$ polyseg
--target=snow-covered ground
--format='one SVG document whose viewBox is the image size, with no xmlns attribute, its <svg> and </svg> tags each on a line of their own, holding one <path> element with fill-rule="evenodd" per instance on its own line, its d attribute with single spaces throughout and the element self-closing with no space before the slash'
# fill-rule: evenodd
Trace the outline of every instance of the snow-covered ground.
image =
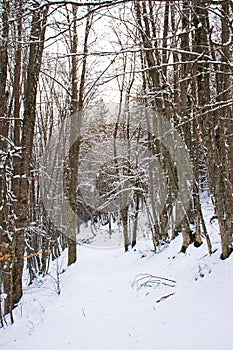
<svg viewBox="0 0 233 350">
<path fill-rule="evenodd" d="M 66 260 L 61 257 L 51 274 L 45 278 L 35 281 L 33 285 L 25 287 L 25 293 L 20 304 L 14 311 L 15 324 L 0 330 L 0 348 L 12 350 L 70 349 L 75 350 L 126 350 L 130 349 L 163 350 L 216 350 L 233 350 L 233 281 L 232 256 L 224 262 L 220 260 L 220 243 L 217 226 L 213 223 L 210 227 L 213 247 L 216 251 L 212 256 L 208 256 L 206 242 L 198 249 L 190 246 L 186 254 L 178 254 L 181 244 L 180 236 L 158 254 L 151 252 L 151 242 L 147 240 L 140 240 L 136 250 L 125 253 L 119 248 L 102 250 L 79 246 L 78 263 L 66 269 Z M 60 274 L 61 295 L 57 295 L 56 268 L 61 272 L 65 268 L 66 272 Z M 175 282 L 168 281 L 154 277 L 149 284 L 147 278 L 141 274 L 146 274 L 166 278 Z M 206 206 L 207 217 L 211 214 Z"/>
</svg>

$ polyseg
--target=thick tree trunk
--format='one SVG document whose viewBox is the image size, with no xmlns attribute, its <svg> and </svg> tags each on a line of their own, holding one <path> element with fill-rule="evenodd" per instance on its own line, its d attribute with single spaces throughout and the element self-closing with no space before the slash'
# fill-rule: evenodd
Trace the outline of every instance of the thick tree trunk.
<svg viewBox="0 0 233 350">
<path fill-rule="evenodd" d="M 198 127 L 200 131 L 200 142 L 205 149 L 210 186 L 215 199 L 215 207 L 218 218 L 221 238 L 222 242 L 222 252 L 221 257 L 224 259 L 230 255 L 233 249 L 232 242 L 233 237 L 232 216 L 233 205 L 232 196 L 233 189 L 232 174 L 232 131 L 231 118 L 232 106 L 223 107 L 212 112 L 208 111 L 208 107 L 211 103 L 209 64 L 208 63 L 197 64 L 197 84 L 198 106 L 197 114 Z M 222 10 L 225 15 L 221 17 L 222 25 L 222 58 L 223 64 L 219 64 L 216 70 L 216 90 L 217 94 L 216 98 L 217 102 L 227 103 L 231 98 L 232 90 L 230 79 L 230 68 L 229 64 L 231 55 L 228 43 L 230 38 L 230 34 L 227 21 L 229 14 L 229 4 L 225 2 L 222 6 Z M 194 1 L 195 7 L 195 14 L 194 19 L 196 24 L 195 39 L 195 48 L 200 54 L 209 50 L 208 36 L 209 30 L 208 13 L 203 2 L 198 2 Z"/>
<path fill-rule="evenodd" d="M 31 28 L 30 42 L 29 59 L 27 69 L 25 92 L 24 111 L 23 127 L 21 144 L 22 150 L 21 159 L 16 160 L 14 172 L 17 176 L 13 183 L 14 192 L 17 198 L 17 205 L 15 206 L 16 222 L 15 221 L 16 226 L 14 236 L 14 253 L 15 259 L 13 267 L 13 288 L 14 292 L 12 301 L 14 306 L 17 304 L 22 296 L 22 276 L 24 263 L 25 243 L 25 229 L 28 223 L 28 218 L 30 182 L 31 173 L 33 161 L 32 156 L 34 132 L 36 116 L 36 106 L 37 88 L 44 46 L 45 26 L 47 18 L 48 7 L 43 12 L 35 10 L 32 17 Z"/>
<path fill-rule="evenodd" d="M 0 325 L 4 327 L 4 315 L 11 312 L 12 282 L 12 273 L 11 269 L 13 256 L 12 244 L 8 234 L 10 233 L 11 229 L 10 214 L 11 206 L 9 206 L 8 198 L 9 184 L 9 174 L 7 174 L 7 167 L 11 168 L 11 160 L 7 154 L 9 147 L 7 139 L 9 131 L 9 120 L 7 114 L 7 107 L 8 93 L 7 88 L 8 66 L 8 52 L 9 30 L 10 4 L 8 0 L 2 0 L 1 5 L 0 34 L 0 162 L 1 166 L 0 173 L 0 294 L 4 293 L 8 296 L 6 299 L 0 301 Z M 11 319 L 13 323 L 13 318 L 11 315 Z"/>
</svg>

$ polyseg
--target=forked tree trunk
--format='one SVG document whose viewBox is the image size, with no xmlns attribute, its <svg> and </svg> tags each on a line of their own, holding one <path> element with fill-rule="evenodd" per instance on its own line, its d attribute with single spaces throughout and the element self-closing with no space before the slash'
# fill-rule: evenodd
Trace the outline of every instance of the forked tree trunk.
<svg viewBox="0 0 233 350">
<path fill-rule="evenodd" d="M 78 195 L 78 168 L 80 145 L 80 127 L 82 122 L 82 118 L 84 105 L 87 62 L 88 46 L 88 40 L 92 23 L 92 13 L 87 16 L 84 36 L 83 59 L 79 87 L 78 84 L 78 67 L 76 54 L 78 49 L 77 17 L 77 8 L 74 4 L 72 8 L 73 16 L 73 29 L 71 41 L 72 62 L 71 79 L 72 85 L 71 108 L 71 121 L 70 138 L 71 142 L 69 152 L 69 199 L 71 208 L 74 213 L 71 220 L 70 225 L 68 228 L 68 266 L 77 261 L 77 245 L 76 240 L 77 222 L 74 218 L 78 213 L 78 207 L 77 203 Z M 77 136 L 74 142 L 74 131 Z"/>
</svg>

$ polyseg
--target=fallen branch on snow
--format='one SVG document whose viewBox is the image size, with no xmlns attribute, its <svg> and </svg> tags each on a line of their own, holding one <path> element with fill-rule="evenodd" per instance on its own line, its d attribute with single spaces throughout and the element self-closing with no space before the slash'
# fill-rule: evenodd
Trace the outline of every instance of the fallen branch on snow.
<svg viewBox="0 0 233 350">
<path fill-rule="evenodd" d="M 133 289 L 135 286 L 137 289 L 138 290 L 142 288 L 143 287 L 150 287 L 155 288 L 159 286 L 159 285 L 163 285 L 171 287 L 175 287 L 176 283 L 176 281 L 166 278 L 158 276 L 154 276 L 150 274 L 137 274 L 132 284 Z"/>
</svg>

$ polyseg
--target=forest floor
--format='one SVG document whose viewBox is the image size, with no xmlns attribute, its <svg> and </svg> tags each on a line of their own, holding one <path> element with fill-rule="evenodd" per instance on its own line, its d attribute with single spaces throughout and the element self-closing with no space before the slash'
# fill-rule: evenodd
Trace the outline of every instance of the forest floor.
<svg viewBox="0 0 233 350">
<path fill-rule="evenodd" d="M 78 250 L 78 262 L 67 268 L 65 258 L 61 257 L 54 265 L 50 274 L 44 278 L 38 278 L 31 286 L 25 286 L 24 296 L 14 312 L 15 324 L 0 330 L 0 348 L 7 350 L 46 350 L 50 349 L 91 350 L 155 350 L 195 350 L 199 349 L 212 350 L 233 350 L 233 256 L 225 261 L 220 261 L 221 248 L 217 224 L 209 225 L 214 252 L 211 256 L 208 255 L 206 242 L 198 249 L 190 246 L 185 254 L 180 254 L 181 237 L 177 237 L 169 246 L 165 246 L 158 255 L 151 252 L 151 242 L 145 239 L 139 242 L 135 251 L 124 253 L 122 248 L 100 250 L 81 246 Z M 58 295 L 56 272 L 57 268 L 61 272 L 66 269 L 65 273 L 60 273 L 60 295 Z M 212 209 L 206 205 L 205 211 L 208 222 Z"/>
</svg>

